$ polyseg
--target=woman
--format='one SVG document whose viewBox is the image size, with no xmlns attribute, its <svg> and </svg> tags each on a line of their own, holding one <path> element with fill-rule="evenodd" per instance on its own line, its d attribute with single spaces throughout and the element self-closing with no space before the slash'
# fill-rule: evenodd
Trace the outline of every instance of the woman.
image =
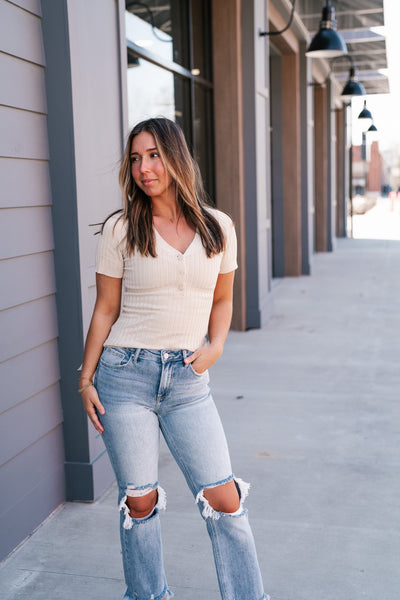
<svg viewBox="0 0 400 600">
<path fill-rule="evenodd" d="M 104 224 L 98 246 L 96 267 L 97 298 L 87 338 L 79 387 L 85 409 L 97 431 L 102 434 L 118 482 L 121 517 L 121 541 L 127 590 L 124 598 L 131 600 L 166 600 L 172 596 L 164 574 L 160 531 L 159 510 L 166 507 L 165 493 L 158 483 L 159 430 L 164 437 L 198 503 L 212 542 L 222 600 L 260 600 L 265 598 L 252 535 L 243 504 L 249 486 L 233 476 L 224 432 L 209 390 L 207 369 L 221 356 L 231 320 L 233 278 L 236 267 L 236 241 L 233 223 L 227 215 L 207 206 L 198 168 L 191 156 L 181 130 L 174 122 L 163 117 L 140 122 L 130 134 L 120 172 L 120 180 L 125 202 L 124 210 L 108 218 Z M 122 286 L 124 291 L 121 309 Z"/>
</svg>

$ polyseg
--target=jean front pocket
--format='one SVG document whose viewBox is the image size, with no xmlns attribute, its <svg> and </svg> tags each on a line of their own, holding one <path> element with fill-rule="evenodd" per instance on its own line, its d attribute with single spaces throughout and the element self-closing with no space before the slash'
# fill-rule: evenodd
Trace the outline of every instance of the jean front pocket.
<svg viewBox="0 0 400 600">
<path fill-rule="evenodd" d="M 130 349 L 125 348 L 105 346 L 104 348 L 99 361 L 102 365 L 110 367 L 121 367 L 125 366 L 129 362 L 131 355 Z"/>
<path fill-rule="evenodd" d="M 194 368 L 192 365 L 192 363 L 188 363 L 190 364 L 188 365 L 191 372 L 197 377 L 203 377 L 207 372 L 207 370 L 202 373 L 198 373 Z"/>
</svg>

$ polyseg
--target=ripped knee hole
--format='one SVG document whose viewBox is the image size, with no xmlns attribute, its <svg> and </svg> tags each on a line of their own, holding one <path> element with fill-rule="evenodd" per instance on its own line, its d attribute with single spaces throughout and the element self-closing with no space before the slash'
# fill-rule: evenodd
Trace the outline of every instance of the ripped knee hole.
<svg viewBox="0 0 400 600">
<path fill-rule="evenodd" d="M 232 479 L 231 481 L 214 487 L 204 489 L 203 494 L 211 507 L 218 512 L 231 513 L 235 513 L 240 507 L 240 500 L 239 493 L 234 481 Z"/>
<path fill-rule="evenodd" d="M 196 503 L 201 502 L 203 507 L 201 514 L 205 519 L 209 518 L 217 520 L 223 515 L 238 517 L 246 512 L 243 506 L 244 501 L 248 495 L 250 484 L 245 482 L 241 479 L 234 477 L 229 481 L 224 483 L 210 484 L 198 492 L 196 499 Z"/>
<path fill-rule="evenodd" d="M 141 488 L 136 488 L 133 486 L 128 486 L 126 490 L 126 494 L 122 499 L 119 505 L 119 510 L 123 512 L 125 517 L 123 525 L 124 529 L 131 529 L 133 525 L 133 520 L 145 520 L 150 518 L 156 510 L 166 509 L 166 494 L 162 487 L 157 485 L 155 486 L 149 486 Z"/>
<path fill-rule="evenodd" d="M 130 511 L 130 516 L 137 519 L 146 517 L 151 515 L 157 503 L 158 498 L 158 494 L 157 489 L 154 489 L 144 495 L 136 496 L 131 495 L 130 492 L 135 490 L 130 490 L 128 487 L 127 494 L 126 503 Z"/>
</svg>

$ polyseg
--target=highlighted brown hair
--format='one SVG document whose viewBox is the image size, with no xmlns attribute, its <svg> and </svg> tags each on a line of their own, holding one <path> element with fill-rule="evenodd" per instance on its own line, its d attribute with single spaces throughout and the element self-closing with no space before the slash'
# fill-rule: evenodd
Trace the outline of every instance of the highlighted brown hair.
<svg viewBox="0 0 400 600">
<path fill-rule="evenodd" d="M 127 220 L 127 246 L 129 251 L 133 252 L 137 249 L 142 255 L 156 256 L 155 241 L 152 219 L 151 199 L 136 185 L 131 172 L 131 147 L 133 138 L 144 131 L 152 134 L 155 140 L 158 152 L 166 170 L 170 175 L 175 188 L 177 203 L 188 224 L 198 231 L 208 258 L 219 253 L 225 248 L 225 241 L 224 234 L 218 221 L 207 208 L 208 198 L 204 190 L 201 176 L 198 165 L 191 155 L 181 128 L 174 122 L 165 118 L 151 118 L 137 124 L 129 134 L 119 174 L 119 180 L 124 200 L 124 207 L 121 217 Z"/>
</svg>

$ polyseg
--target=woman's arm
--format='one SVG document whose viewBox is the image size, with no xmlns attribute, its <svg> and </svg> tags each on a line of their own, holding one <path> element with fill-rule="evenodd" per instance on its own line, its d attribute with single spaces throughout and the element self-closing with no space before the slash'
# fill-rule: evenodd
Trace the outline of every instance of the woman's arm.
<svg viewBox="0 0 400 600">
<path fill-rule="evenodd" d="M 201 373 L 215 363 L 222 354 L 225 341 L 230 327 L 232 316 L 234 271 L 218 276 L 213 298 L 213 302 L 210 315 L 208 332 L 209 344 L 199 348 L 184 361 L 187 363 L 191 363 L 196 372 Z"/>
<path fill-rule="evenodd" d="M 97 297 L 91 321 L 86 340 L 81 375 L 79 381 L 79 389 L 85 386 L 92 381 L 103 347 L 103 344 L 107 337 L 113 324 L 117 320 L 120 311 L 122 279 L 111 277 L 97 273 L 96 277 Z M 104 409 L 98 397 L 97 391 L 90 385 L 81 392 L 84 407 L 96 430 L 101 434 L 104 430 L 98 418 L 97 413 L 104 414 Z"/>
</svg>

